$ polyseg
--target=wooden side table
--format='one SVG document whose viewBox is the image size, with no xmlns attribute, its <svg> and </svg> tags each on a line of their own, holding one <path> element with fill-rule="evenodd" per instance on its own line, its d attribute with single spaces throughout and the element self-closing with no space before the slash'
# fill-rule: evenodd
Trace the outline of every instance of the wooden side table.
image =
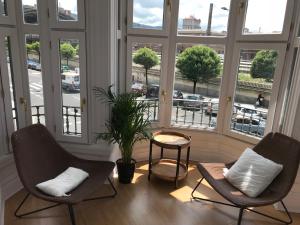
<svg viewBox="0 0 300 225">
<path fill-rule="evenodd" d="M 174 181 L 176 189 L 178 185 L 178 180 L 185 178 L 187 174 L 189 161 L 190 149 L 191 138 L 188 136 L 178 132 L 162 131 L 158 131 L 153 134 L 153 138 L 150 140 L 149 163 L 148 179 L 149 181 L 152 174 L 160 178 L 165 180 Z M 157 146 L 161 147 L 160 158 L 157 162 L 153 162 L 152 155 L 152 150 L 153 144 L 157 145 Z M 164 158 L 164 149 L 177 150 L 177 160 Z M 183 148 L 187 148 L 187 155 L 185 164 L 181 162 L 181 152 Z"/>
</svg>

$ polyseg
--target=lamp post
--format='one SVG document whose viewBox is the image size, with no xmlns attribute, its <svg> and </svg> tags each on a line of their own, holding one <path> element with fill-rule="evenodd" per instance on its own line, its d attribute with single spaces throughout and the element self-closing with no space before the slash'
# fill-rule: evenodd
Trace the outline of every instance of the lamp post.
<svg viewBox="0 0 300 225">
<path fill-rule="evenodd" d="M 213 3 L 210 3 L 209 13 L 208 20 L 207 30 L 206 32 L 207 36 L 210 36 L 211 34 L 211 29 L 212 19 L 213 7 L 214 7 Z M 226 7 L 221 7 L 222 10 L 228 11 L 230 10 Z"/>
</svg>

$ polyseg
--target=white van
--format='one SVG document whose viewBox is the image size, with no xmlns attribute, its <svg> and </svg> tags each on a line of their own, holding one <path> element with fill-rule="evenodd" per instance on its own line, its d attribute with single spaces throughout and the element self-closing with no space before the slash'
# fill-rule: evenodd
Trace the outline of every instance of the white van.
<svg viewBox="0 0 300 225">
<path fill-rule="evenodd" d="M 66 71 L 61 74 L 61 80 L 62 88 L 68 91 L 80 91 L 80 74 L 75 72 L 76 71 Z"/>
</svg>

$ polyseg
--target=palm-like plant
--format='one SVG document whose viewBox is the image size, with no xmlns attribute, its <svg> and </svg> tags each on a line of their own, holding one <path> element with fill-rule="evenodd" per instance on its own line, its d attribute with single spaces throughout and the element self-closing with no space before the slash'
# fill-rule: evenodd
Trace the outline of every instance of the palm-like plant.
<svg viewBox="0 0 300 225">
<path fill-rule="evenodd" d="M 110 143 L 118 143 L 122 156 L 123 163 L 131 163 L 132 157 L 132 153 L 134 144 L 139 141 L 150 138 L 149 128 L 150 126 L 149 116 L 147 113 L 149 105 L 142 101 L 137 101 L 137 96 L 133 93 L 124 93 L 116 95 L 111 91 L 111 87 L 110 85 L 107 91 L 102 88 L 95 87 L 94 90 L 95 96 L 103 102 L 108 103 L 111 107 L 111 116 L 110 120 L 106 124 L 107 132 L 98 134 L 98 139 L 106 140 Z"/>
</svg>

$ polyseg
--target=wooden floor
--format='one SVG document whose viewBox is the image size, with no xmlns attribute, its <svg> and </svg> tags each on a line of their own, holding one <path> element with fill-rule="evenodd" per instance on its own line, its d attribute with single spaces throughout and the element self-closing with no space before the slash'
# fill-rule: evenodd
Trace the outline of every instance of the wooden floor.
<svg viewBox="0 0 300 225">
<path fill-rule="evenodd" d="M 126 185 L 120 184 L 115 180 L 115 184 L 118 190 L 118 195 L 113 199 L 100 200 L 82 203 L 75 206 L 75 210 L 77 225 L 236 225 L 238 210 L 234 208 L 206 203 L 199 203 L 190 200 L 190 194 L 200 177 L 196 168 L 192 166 L 186 179 L 180 182 L 180 188 L 174 189 L 173 184 L 153 178 L 149 183 L 147 179 L 147 165 L 141 165 L 136 169 L 136 173 L 132 184 Z M 14 217 L 14 211 L 20 201 L 25 195 L 25 191 L 20 191 L 6 202 L 5 217 L 5 225 L 71 225 L 66 206 L 61 206 L 20 219 Z M 260 216 L 246 211 L 243 225 L 272 225 L 279 224 Z M 204 197 L 221 200 L 222 198 L 211 189 L 208 184 L 204 182 L 199 188 L 197 194 Z M 33 197 L 26 203 L 25 210 L 31 210 L 49 204 Z M 282 213 L 276 211 L 271 207 L 266 207 L 261 209 L 263 211 L 279 217 L 284 218 Z M 293 214 L 294 221 L 294 225 L 300 225 L 300 214 Z M 109 192 L 109 186 L 105 185 L 102 191 L 96 194 Z"/>
</svg>

